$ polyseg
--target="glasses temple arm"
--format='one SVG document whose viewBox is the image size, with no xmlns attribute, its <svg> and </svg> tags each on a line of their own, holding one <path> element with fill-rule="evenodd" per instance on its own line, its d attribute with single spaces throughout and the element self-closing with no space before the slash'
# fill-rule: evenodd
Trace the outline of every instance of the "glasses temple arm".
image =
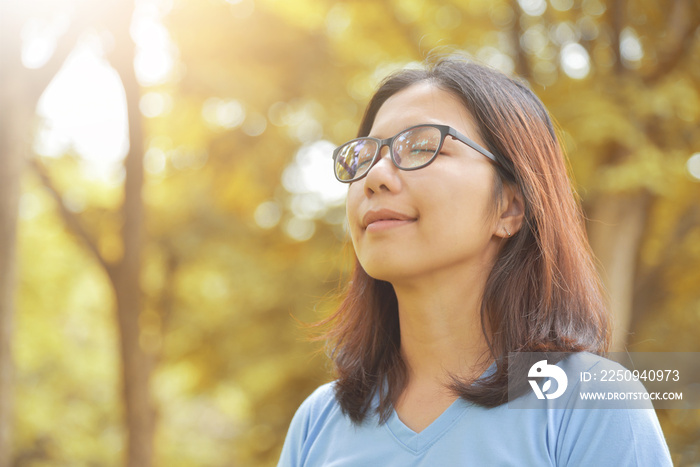
<svg viewBox="0 0 700 467">
<path fill-rule="evenodd" d="M 500 165 L 499 161 L 496 158 L 492 153 L 478 144 L 462 134 L 456 130 L 450 128 L 448 132 L 449 135 L 457 139 L 463 143 L 471 147 L 482 154 Z"/>
</svg>

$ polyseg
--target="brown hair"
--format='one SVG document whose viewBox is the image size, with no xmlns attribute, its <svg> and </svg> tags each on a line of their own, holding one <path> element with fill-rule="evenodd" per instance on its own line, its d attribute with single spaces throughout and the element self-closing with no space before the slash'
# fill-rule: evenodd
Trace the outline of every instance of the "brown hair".
<svg viewBox="0 0 700 467">
<path fill-rule="evenodd" d="M 388 98 L 413 84 L 426 81 L 457 96 L 474 118 L 482 140 L 497 159 L 498 191 L 506 182 L 521 192 L 524 203 L 524 221 L 520 230 L 504 242 L 486 283 L 481 306 L 482 329 L 489 347 L 488 359 L 496 362 L 496 371 L 475 383 L 452 374 L 451 389 L 462 398 L 486 407 L 494 407 L 506 402 L 508 397 L 509 352 L 605 352 L 609 343 L 609 323 L 601 288 L 585 233 L 580 207 L 570 185 L 563 154 L 550 118 L 541 101 L 523 84 L 489 68 L 452 56 L 442 59 L 422 70 L 406 69 L 389 76 L 381 85 L 370 101 L 357 135 L 367 137 L 379 109 Z M 407 369 L 400 352 L 400 338 L 397 300 L 391 283 L 371 278 L 356 259 L 353 274 L 338 310 L 322 323 L 330 326 L 325 336 L 338 378 L 335 386 L 336 396 L 343 411 L 356 423 L 363 422 L 377 395 L 380 421 L 385 422 L 407 381 Z"/>
</svg>

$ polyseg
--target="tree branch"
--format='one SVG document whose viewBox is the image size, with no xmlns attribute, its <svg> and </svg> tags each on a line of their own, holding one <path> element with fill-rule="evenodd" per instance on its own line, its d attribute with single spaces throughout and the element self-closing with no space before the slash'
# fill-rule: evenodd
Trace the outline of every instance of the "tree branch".
<svg viewBox="0 0 700 467">
<path fill-rule="evenodd" d="M 608 14 L 610 25 L 612 31 L 611 36 L 612 41 L 611 46 L 615 59 L 614 68 L 615 74 L 620 75 L 624 72 L 620 48 L 620 38 L 624 22 L 624 13 L 626 4 L 626 0 L 614 0 Z"/>
<path fill-rule="evenodd" d="M 663 298 L 663 294 L 667 293 L 665 281 L 665 277 L 672 264 L 678 264 L 687 258 L 687 253 L 683 248 L 679 248 L 686 236 L 690 232 L 700 224 L 700 207 L 694 204 L 687 207 L 672 233 L 666 240 L 664 248 L 665 254 L 662 261 L 643 272 L 639 274 L 635 280 L 635 290 L 633 294 L 633 308 L 634 312 L 631 330 L 636 330 L 638 323 L 643 322 L 652 311 L 653 307 L 659 304 Z"/>
<path fill-rule="evenodd" d="M 515 70 L 517 75 L 529 81 L 532 75 L 526 52 L 523 48 L 520 41 L 523 33 L 522 26 L 520 20 L 523 14 L 522 10 L 517 0 L 510 0 L 510 6 L 515 12 L 516 17 L 515 24 L 511 29 L 511 36 L 515 53 Z"/>
<path fill-rule="evenodd" d="M 73 21 L 68 30 L 63 36 L 57 39 L 57 46 L 53 54 L 44 66 L 36 70 L 27 70 L 27 75 L 32 84 L 31 88 L 32 96 L 32 102 L 36 103 L 48 85 L 61 68 L 67 58 L 75 47 L 78 40 L 90 23 L 85 16 L 80 16 Z"/>
<path fill-rule="evenodd" d="M 700 19 L 697 13 L 693 16 L 692 6 L 690 0 L 677 0 L 673 5 L 673 9 L 669 15 L 666 30 L 669 36 L 665 47 L 662 47 L 661 59 L 655 69 L 647 75 L 643 77 L 644 82 L 649 85 L 653 84 L 665 76 L 677 66 L 693 42 L 692 37 L 700 26 Z"/>
<path fill-rule="evenodd" d="M 43 92 L 62 66 L 68 56 L 74 47 L 80 34 L 71 28 L 67 34 L 61 39 L 54 53 L 47 63 L 40 69 L 28 71 L 27 74 L 32 84 L 31 89 L 32 95 L 30 96 L 33 102 L 37 102 Z"/>
<path fill-rule="evenodd" d="M 61 216 L 69 230 L 82 240 L 94 257 L 103 267 L 111 280 L 114 280 L 115 274 L 115 267 L 106 261 L 99 251 L 95 242 L 84 228 L 79 218 L 72 212 L 68 210 L 62 200 L 61 194 L 53 183 L 44 166 L 34 158 L 29 158 L 28 162 L 31 167 L 39 177 L 44 186 L 57 203 Z"/>
</svg>

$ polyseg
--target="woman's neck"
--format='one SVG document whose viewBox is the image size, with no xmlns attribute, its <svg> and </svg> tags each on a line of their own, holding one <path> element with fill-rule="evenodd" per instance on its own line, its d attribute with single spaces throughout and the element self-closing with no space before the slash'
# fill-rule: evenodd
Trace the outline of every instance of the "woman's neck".
<svg viewBox="0 0 700 467">
<path fill-rule="evenodd" d="M 398 299 L 402 356 L 408 368 L 409 385 L 437 384 L 442 385 L 449 381 L 449 376 L 456 376 L 469 379 L 478 377 L 488 364 L 484 359 L 488 348 L 483 334 L 480 313 L 481 302 L 487 276 L 479 271 L 464 271 L 457 276 L 452 271 L 445 274 L 436 274 L 412 284 L 395 284 L 394 289 Z"/>
<path fill-rule="evenodd" d="M 438 277 L 421 278 L 418 286 L 398 283 L 393 284 L 398 299 L 402 356 L 408 369 L 407 385 L 393 402 L 397 414 L 404 424 L 416 432 L 422 431 L 451 405 L 458 396 L 449 390 L 450 376 L 464 380 L 475 379 L 485 370 L 489 363 L 485 358 L 487 347 L 482 330 L 480 315 L 481 299 L 485 284 L 485 274 L 448 274 Z"/>
</svg>

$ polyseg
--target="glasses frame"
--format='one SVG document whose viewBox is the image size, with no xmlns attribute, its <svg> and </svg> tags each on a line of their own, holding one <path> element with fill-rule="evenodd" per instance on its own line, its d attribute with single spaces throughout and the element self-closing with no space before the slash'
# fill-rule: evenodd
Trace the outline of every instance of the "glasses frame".
<svg viewBox="0 0 700 467">
<path fill-rule="evenodd" d="M 371 137 L 362 137 L 353 139 L 335 148 L 333 152 L 334 174 L 337 180 L 343 183 L 351 183 L 359 180 L 366 176 L 374 165 L 377 163 L 379 154 L 384 146 L 389 146 L 390 157 L 394 166 L 401 170 L 409 171 L 416 170 L 426 167 L 434 161 L 441 150 L 445 140 L 448 135 L 470 147 L 490 159 L 499 166 L 501 165 L 492 153 L 475 142 L 448 125 L 434 124 L 420 124 L 404 129 L 392 137 L 384 139 L 380 139 Z M 393 149 L 393 144 L 396 139 L 403 134 L 412 130 L 424 127 L 430 127 L 438 129 L 441 134 L 440 143 L 433 156 L 426 162 L 418 166 L 405 168 L 398 165 L 396 161 Z M 348 180 L 343 180 L 339 178 L 335 167 L 337 163 L 337 158 L 341 150 L 349 144 L 359 141 L 368 141 L 372 141 L 377 143 L 377 149 L 368 168 L 361 176 Z"/>
</svg>

